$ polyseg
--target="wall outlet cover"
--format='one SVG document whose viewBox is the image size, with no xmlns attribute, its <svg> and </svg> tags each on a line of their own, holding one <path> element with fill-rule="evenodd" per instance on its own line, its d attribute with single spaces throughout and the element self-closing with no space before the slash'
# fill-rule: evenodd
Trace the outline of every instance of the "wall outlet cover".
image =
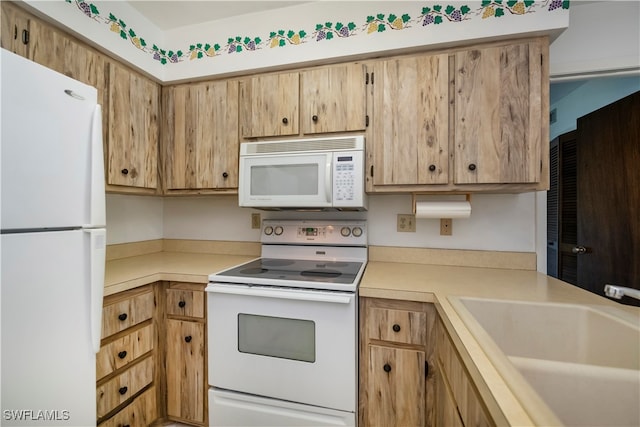
<svg viewBox="0 0 640 427">
<path fill-rule="evenodd" d="M 251 216 L 251 228 L 254 229 L 260 229 L 261 227 L 261 217 L 260 213 L 252 213 Z"/>
<path fill-rule="evenodd" d="M 416 228 L 415 215 L 411 214 L 397 214 L 397 232 L 415 232 Z"/>
</svg>

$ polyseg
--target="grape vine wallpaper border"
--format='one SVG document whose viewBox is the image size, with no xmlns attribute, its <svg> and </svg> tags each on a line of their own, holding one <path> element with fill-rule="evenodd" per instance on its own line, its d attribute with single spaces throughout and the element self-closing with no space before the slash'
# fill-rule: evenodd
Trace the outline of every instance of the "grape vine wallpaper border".
<svg viewBox="0 0 640 427">
<path fill-rule="evenodd" d="M 167 49 L 148 42 L 132 28 L 127 27 L 125 21 L 112 13 L 102 14 L 94 4 L 84 0 L 64 0 L 70 4 L 76 6 L 77 10 L 96 22 L 108 26 L 109 30 L 138 49 L 150 55 L 157 61 L 164 65 L 190 60 L 219 57 L 225 54 L 239 54 L 267 48 L 280 48 L 308 43 L 325 43 L 335 40 L 402 30 L 416 26 L 422 26 L 426 31 L 437 26 L 462 23 L 471 20 L 488 20 L 509 16 L 518 16 L 538 12 L 552 12 L 559 9 L 570 9 L 570 0 L 483 0 L 475 11 L 463 4 L 450 5 L 439 4 L 429 7 L 425 6 L 411 14 L 407 12 L 386 14 L 376 13 L 363 17 L 362 22 L 344 22 L 340 21 L 317 23 L 313 29 L 287 30 L 279 29 L 270 31 L 268 35 L 258 36 L 230 36 L 224 41 L 195 42 L 187 46 L 175 49 Z"/>
</svg>

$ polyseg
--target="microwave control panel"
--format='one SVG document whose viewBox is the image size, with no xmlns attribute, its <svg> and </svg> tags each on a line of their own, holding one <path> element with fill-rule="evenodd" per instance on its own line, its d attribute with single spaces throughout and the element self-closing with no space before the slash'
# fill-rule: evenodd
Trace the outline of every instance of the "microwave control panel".
<svg viewBox="0 0 640 427">
<path fill-rule="evenodd" d="M 345 207 L 362 205 L 363 189 L 363 183 L 364 179 L 363 172 L 364 168 L 363 161 L 363 151 L 355 151 L 353 152 L 335 152 L 333 155 L 333 202 L 334 206 L 343 206 Z"/>
</svg>

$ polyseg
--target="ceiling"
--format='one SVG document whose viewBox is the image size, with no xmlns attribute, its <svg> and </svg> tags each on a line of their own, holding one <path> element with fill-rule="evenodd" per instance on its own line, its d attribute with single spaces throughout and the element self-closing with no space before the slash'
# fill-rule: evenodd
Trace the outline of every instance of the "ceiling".
<svg viewBox="0 0 640 427">
<path fill-rule="evenodd" d="M 293 0 L 277 1 L 264 0 L 260 1 L 248 1 L 244 0 L 228 1 L 217 0 L 201 1 L 181 1 L 129 0 L 128 3 L 137 10 L 162 31 L 170 30 L 180 27 L 248 14 L 287 7 L 310 2 Z"/>
</svg>

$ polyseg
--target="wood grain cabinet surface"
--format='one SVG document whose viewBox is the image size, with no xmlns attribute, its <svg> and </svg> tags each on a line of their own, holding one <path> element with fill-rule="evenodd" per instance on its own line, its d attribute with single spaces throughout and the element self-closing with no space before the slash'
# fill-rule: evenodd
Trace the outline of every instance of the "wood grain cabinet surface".
<svg viewBox="0 0 640 427">
<path fill-rule="evenodd" d="M 453 344 L 440 318 L 437 317 L 435 330 L 437 371 L 435 376 L 437 393 L 436 404 L 436 425 L 445 425 L 471 427 L 487 427 L 496 425 L 486 408 L 459 354 Z"/>
<path fill-rule="evenodd" d="M 238 80 L 223 80 L 219 81 L 171 86 L 163 88 L 163 136 L 165 179 L 165 189 L 168 193 L 174 190 L 237 190 L 238 181 L 239 132 L 238 117 Z"/>
<path fill-rule="evenodd" d="M 106 156 L 107 160 L 107 183 L 114 186 L 135 187 L 155 191 L 158 187 L 158 155 L 160 100 L 160 89 L 159 85 L 142 75 L 115 62 L 109 64 L 109 98 L 108 121 L 109 125 Z"/>
<path fill-rule="evenodd" d="M 373 186 L 444 184 L 448 183 L 449 165 L 449 59 L 447 53 L 437 55 L 425 55 L 379 61 L 373 65 L 374 84 L 373 99 L 373 137 L 372 149 L 368 153 L 373 169 Z"/>
<path fill-rule="evenodd" d="M 432 379 L 433 375 L 429 366 L 434 362 L 433 337 L 435 309 L 432 305 L 424 303 L 367 298 L 360 298 L 360 368 L 359 391 L 359 426 L 433 426 L 435 390 Z"/>
<path fill-rule="evenodd" d="M 155 288 L 150 285 L 106 297 L 104 302 L 102 323 L 103 327 L 101 348 L 96 358 L 97 381 L 96 385 L 97 421 L 100 426 L 137 426 L 148 425 L 159 417 L 156 389 L 157 363 L 156 351 L 157 345 L 157 336 L 155 323 L 156 305 Z"/>
<path fill-rule="evenodd" d="M 366 126 L 366 70 L 363 64 L 350 63 L 293 72 L 259 75 L 242 80 L 240 84 L 240 125 L 242 138 L 313 135 L 318 134 L 364 130 Z"/>
<path fill-rule="evenodd" d="M 204 425 L 208 424 L 207 399 L 207 372 L 206 311 L 204 285 L 187 283 L 172 282 L 166 290 L 165 311 L 166 315 L 165 324 L 165 351 L 164 376 L 166 380 L 166 403 L 167 417 L 172 420 L 193 425 Z"/>
<path fill-rule="evenodd" d="M 537 183 L 541 180 L 541 156 L 548 156 L 548 149 L 543 153 L 541 149 L 542 138 L 548 141 L 547 133 L 543 133 L 549 115 L 543 115 L 543 105 L 542 86 L 548 86 L 548 79 L 543 80 L 543 54 L 548 48 L 540 39 L 527 42 L 516 42 L 509 44 L 459 51 L 455 55 L 455 184 Z"/>
<path fill-rule="evenodd" d="M 549 184 L 548 167 L 548 40 L 545 36 L 527 39 L 501 41 L 381 60 L 372 65 L 374 79 L 371 92 L 373 121 L 367 144 L 367 192 L 517 192 L 547 189 Z"/>
</svg>

